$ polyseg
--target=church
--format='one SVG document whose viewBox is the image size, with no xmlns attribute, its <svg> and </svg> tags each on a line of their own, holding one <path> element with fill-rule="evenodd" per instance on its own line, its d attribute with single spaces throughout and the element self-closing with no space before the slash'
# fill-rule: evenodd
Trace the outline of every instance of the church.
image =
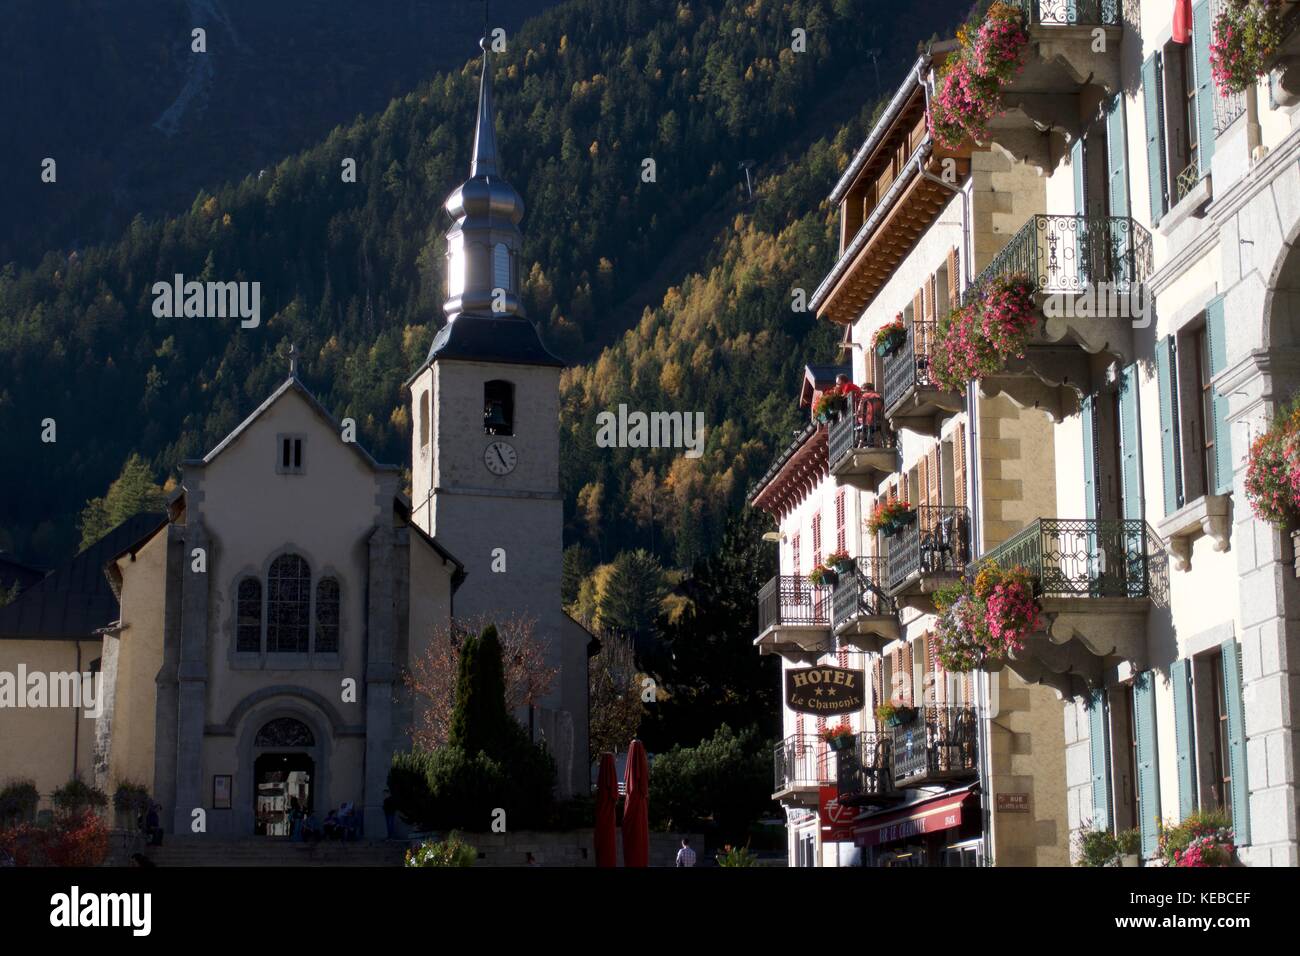
<svg viewBox="0 0 1300 956">
<path fill-rule="evenodd" d="M 521 718 L 556 760 L 558 797 L 589 792 L 587 661 L 595 640 L 561 606 L 562 505 L 559 478 L 559 359 L 548 352 L 524 312 L 519 292 L 522 198 L 499 174 L 488 52 L 485 46 L 470 178 L 449 196 L 446 323 L 407 384 L 411 406 L 411 497 L 402 489 L 402 467 L 376 462 L 302 383 L 294 358 L 285 382 L 201 460 L 187 460 L 165 514 L 137 518 L 0 610 L 0 670 L 93 671 L 101 688 L 92 708 L 5 710 L 0 780 L 34 778 L 43 797 L 76 775 L 110 793 L 123 780 L 144 784 L 163 807 L 164 829 L 188 835 L 200 818 L 208 835 L 240 837 L 268 831 L 257 812 L 262 795 L 289 789 L 321 814 L 346 802 L 362 808 L 365 836 L 383 838 L 386 777 L 393 753 L 408 748 L 418 705 L 402 681 L 403 672 L 453 619 L 530 617 L 558 676 L 541 704 Z M 90 611 L 69 622 L 67 610 L 80 599 L 53 593 L 98 571 L 117 598 L 114 618 L 100 621 Z M 45 609 L 60 606 L 58 623 Z"/>
</svg>

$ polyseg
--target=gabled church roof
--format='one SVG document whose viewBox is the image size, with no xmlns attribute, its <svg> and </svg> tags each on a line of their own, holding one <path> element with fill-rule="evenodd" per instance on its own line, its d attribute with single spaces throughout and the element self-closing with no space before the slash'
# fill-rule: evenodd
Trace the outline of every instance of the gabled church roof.
<svg viewBox="0 0 1300 956">
<path fill-rule="evenodd" d="M 124 521 L 99 540 L 20 593 L 14 601 L 0 609 L 0 639 L 93 640 L 97 629 L 105 627 L 117 620 L 119 613 L 118 601 L 103 571 L 105 564 L 141 539 L 150 536 L 167 523 L 166 515 L 159 513 L 142 513 Z"/>
<path fill-rule="evenodd" d="M 208 465 L 223 451 L 237 440 L 252 424 L 287 392 L 291 390 L 298 392 L 323 421 L 337 434 L 341 434 L 342 426 L 301 381 L 294 372 L 242 422 L 203 458 L 185 460 L 185 465 L 202 467 Z M 358 443 L 354 441 L 345 443 L 373 470 L 384 471 L 400 471 L 399 466 L 379 463 Z"/>
</svg>

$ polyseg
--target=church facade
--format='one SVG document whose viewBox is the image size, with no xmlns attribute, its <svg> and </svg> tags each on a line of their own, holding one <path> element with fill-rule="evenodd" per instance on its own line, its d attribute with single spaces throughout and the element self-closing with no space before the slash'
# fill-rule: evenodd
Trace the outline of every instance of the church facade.
<svg viewBox="0 0 1300 956">
<path fill-rule="evenodd" d="M 362 808 L 366 836 L 383 837 L 385 783 L 393 752 L 407 748 L 419 705 L 402 681 L 404 671 L 454 619 L 528 617 L 558 675 L 548 695 L 523 719 L 556 759 L 559 797 L 588 792 L 587 665 L 592 636 L 562 612 L 560 592 L 562 509 L 559 481 L 559 360 L 545 350 L 518 296 L 520 197 L 498 174 L 488 56 L 485 51 L 471 178 L 450 197 L 447 322 L 408 384 L 412 406 L 412 496 L 405 496 L 400 467 L 378 464 L 302 383 L 293 364 L 288 377 L 248 418 L 201 460 L 186 461 L 168 511 L 103 567 L 120 605 L 119 619 L 77 638 L 78 659 L 94 660 L 102 688 L 99 702 L 76 721 L 72 770 L 110 792 L 122 781 L 144 783 L 161 806 L 166 830 L 233 836 L 278 833 L 277 812 L 294 796 L 320 813 L 348 802 Z M 75 731 L 66 710 L 24 713 L 20 734 L 32 747 L 4 749 L 0 778 L 35 778 L 43 795 L 69 780 L 64 737 Z M 21 638 L 0 631 L 0 671 L 11 671 L 47 646 L 37 628 Z"/>
</svg>

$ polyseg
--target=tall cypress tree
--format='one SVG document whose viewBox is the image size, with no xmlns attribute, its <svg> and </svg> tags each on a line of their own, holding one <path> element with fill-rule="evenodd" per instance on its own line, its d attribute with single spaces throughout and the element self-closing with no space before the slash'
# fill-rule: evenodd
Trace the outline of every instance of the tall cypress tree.
<svg viewBox="0 0 1300 956">
<path fill-rule="evenodd" d="M 497 759 L 505 756 L 512 742 L 512 720 L 505 706 L 505 684 L 501 645 L 494 625 L 488 625 L 479 637 L 469 636 L 462 647 L 459 662 L 455 705 L 449 729 L 449 743 L 472 756 L 482 751 Z"/>
</svg>

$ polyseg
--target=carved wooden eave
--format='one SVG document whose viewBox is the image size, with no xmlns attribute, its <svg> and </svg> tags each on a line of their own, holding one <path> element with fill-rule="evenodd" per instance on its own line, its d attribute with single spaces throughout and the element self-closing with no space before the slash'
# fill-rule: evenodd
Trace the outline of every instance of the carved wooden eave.
<svg viewBox="0 0 1300 956">
<path fill-rule="evenodd" d="M 827 428 L 823 425 L 818 427 L 799 442 L 797 447 L 789 451 L 785 460 L 751 497 L 751 505 L 772 514 L 779 523 L 825 480 L 829 473 L 827 434 Z"/>
</svg>

